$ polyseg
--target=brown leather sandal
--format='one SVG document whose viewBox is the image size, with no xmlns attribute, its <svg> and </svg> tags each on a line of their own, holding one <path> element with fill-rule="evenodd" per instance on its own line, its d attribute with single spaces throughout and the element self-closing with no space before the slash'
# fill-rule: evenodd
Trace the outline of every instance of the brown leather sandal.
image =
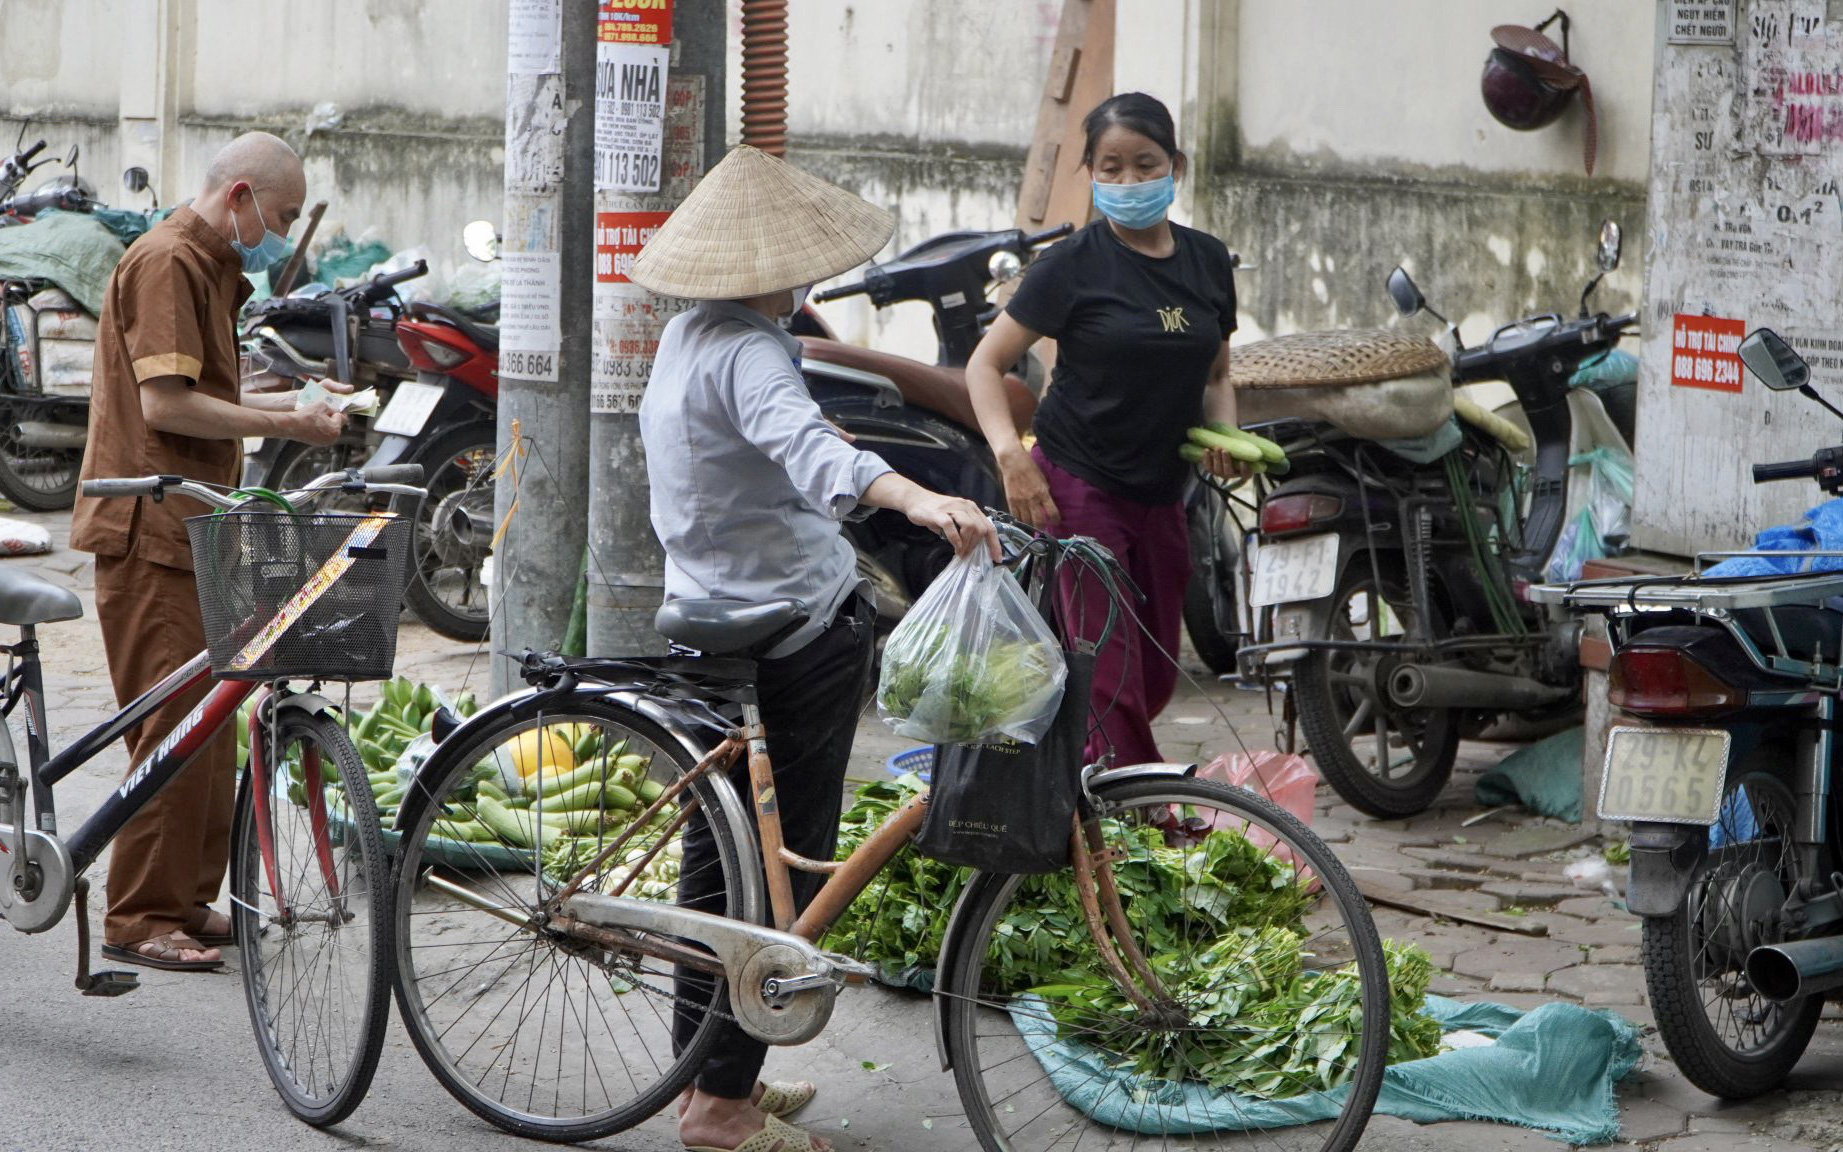
<svg viewBox="0 0 1843 1152">
<path fill-rule="evenodd" d="M 184 931 L 205 948 L 229 946 L 235 943 L 234 926 L 229 916 L 206 905 L 199 905 L 194 920 Z M 221 924 L 218 931 L 210 930 Z"/>
<path fill-rule="evenodd" d="M 184 972 L 214 971 L 223 967 L 223 960 L 185 960 L 181 958 L 184 952 L 203 952 L 208 950 L 198 941 L 183 931 L 175 931 L 129 946 L 104 944 L 101 951 L 105 958 L 125 963 L 167 971 Z"/>
</svg>

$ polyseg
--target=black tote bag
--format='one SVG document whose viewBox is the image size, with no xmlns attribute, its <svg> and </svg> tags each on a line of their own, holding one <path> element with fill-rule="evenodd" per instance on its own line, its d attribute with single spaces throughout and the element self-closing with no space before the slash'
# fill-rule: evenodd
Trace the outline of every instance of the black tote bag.
<svg viewBox="0 0 1843 1152">
<path fill-rule="evenodd" d="M 1095 656 L 1064 650 L 1067 672 L 1063 698 L 1050 728 L 1035 746 L 1008 741 L 990 744 L 936 746 L 928 809 L 914 845 L 923 855 L 956 865 L 998 873 L 1032 874 L 1058 871 L 1068 866 L 1072 816 L 1078 805 L 1084 745 L 1089 731 L 1090 699 Z"/>
</svg>

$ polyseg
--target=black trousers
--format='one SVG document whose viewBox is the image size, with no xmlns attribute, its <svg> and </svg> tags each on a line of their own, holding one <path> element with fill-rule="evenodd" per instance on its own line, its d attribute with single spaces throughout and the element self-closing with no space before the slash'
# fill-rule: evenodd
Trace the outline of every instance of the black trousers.
<svg viewBox="0 0 1843 1152">
<path fill-rule="evenodd" d="M 850 597 L 825 632 L 790 657 L 759 662 L 757 682 L 760 708 L 767 734 L 785 843 L 790 850 L 811 859 L 830 860 L 835 852 L 844 783 L 857 721 L 868 688 L 874 650 L 874 611 L 862 595 Z M 697 1088 L 708 1095 L 732 1099 L 748 1099 L 759 1076 L 769 1047 L 749 1036 L 731 1020 L 716 1021 L 717 1041 L 696 1079 Z M 723 910 L 724 883 L 714 837 L 701 808 L 685 826 L 679 905 L 719 913 Z M 681 968 L 676 972 L 675 1052 L 685 1049 L 705 1018 L 714 985 L 710 977 Z M 791 877 L 796 910 L 805 908 L 823 883 L 824 876 L 794 871 Z M 732 781 L 753 813 L 746 760 L 732 772 Z M 742 867 L 759 867 L 759 861 L 743 860 Z"/>
</svg>

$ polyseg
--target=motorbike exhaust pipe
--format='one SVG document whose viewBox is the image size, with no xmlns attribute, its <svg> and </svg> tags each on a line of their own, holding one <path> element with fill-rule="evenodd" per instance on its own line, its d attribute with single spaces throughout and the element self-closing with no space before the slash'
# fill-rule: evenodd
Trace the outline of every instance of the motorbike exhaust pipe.
<svg viewBox="0 0 1843 1152">
<path fill-rule="evenodd" d="M 1750 983 L 1762 996 L 1777 1002 L 1786 1002 L 1824 993 L 1843 986 L 1843 937 L 1832 936 L 1756 947 L 1748 955 L 1745 962 L 1745 973 Z"/>
<path fill-rule="evenodd" d="M 449 528 L 459 542 L 465 546 L 484 545 L 491 541 L 494 529 L 493 521 L 490 516 L 481 516 L 457 505 L 449 515 Z"/>
<path fill-rule="evenodd" d="M 1559 703 L 1570 695 L 1570 689 L 1548 685 L 1523 677 L 1446 666 L 1404 665 L 1393 670 L 1388 681 L 1389 693 L 1396 706 L 1414 708 L 1467 708 L 1509 710 L 1533 709 Z"/>
<path fill-rule="evenodd" d="M 85 447 L 87 439 L 87 427 L 36 421 L 26 421 L 13 426 L 13 436 L 15 443 L 21 447 L 80 451 Z"/>
</svg>

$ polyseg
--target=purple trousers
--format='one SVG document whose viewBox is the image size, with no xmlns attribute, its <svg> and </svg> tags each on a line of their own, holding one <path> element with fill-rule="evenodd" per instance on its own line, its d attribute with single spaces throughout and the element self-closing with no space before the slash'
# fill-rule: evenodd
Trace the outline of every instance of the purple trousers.
<svg viewBox="0 0 1843 1152">
<path fill-rule="evenodd" d="M 1056 466 L 1036 447 L 1031 454 L 1043 473 L 1061 517 L 1058 536 L 1091 536 L 1113 553 L 1147 601 L 1139 605 L 1127 591 L 1114 629 L 1098 652 L 1091 702 L 1099 726 L 1091 728 L 1084 755 L 1091 764 L 1111 752 L 1115 766 L 1161 761 L 1150 723 L 1169 704 L 1178 679 L 1177 657 L 1183 601 L 1191 566 L 1184 504 L 1148 505 L 1115 496 Z M 1059 602 L 1070 638 L 1092 642 L 1100 637 L 1108 616 L 1108 593 L 1095 575 L 1066 577 Z"/>
</svg>

